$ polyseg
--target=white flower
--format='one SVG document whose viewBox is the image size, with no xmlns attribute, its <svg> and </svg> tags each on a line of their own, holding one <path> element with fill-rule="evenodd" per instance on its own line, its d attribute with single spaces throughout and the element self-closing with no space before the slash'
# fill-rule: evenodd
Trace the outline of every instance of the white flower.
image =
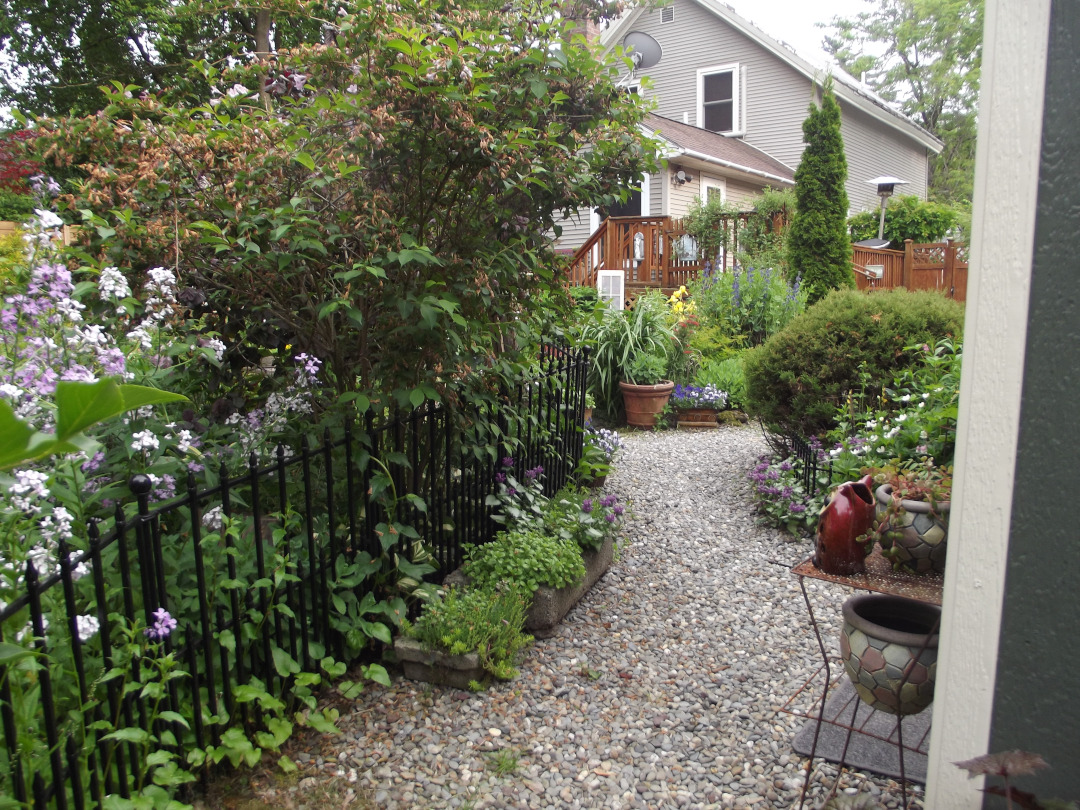
<svg viewBox="0 0 1080 810">
<path fill-rule="evenodd" d="M 928 393 L 924 393 L 921 395 L 923 400 L 927 400 L 929 398 L 930 394 Z"/>
<path fill-rule="evenodd" d="M 144 450 L 157 450 L 159 446 L 159 439 L 149 430 L 145 430 L 138 433 L 134 434 L 131 449 L 137 452 Z"/>
<path fill-rule="evenodd" d="M 39 523 L 41 533 L 48 542 L 54 543 L 59 539 L 69 539 L 73 536 L 71 531 L 73 516 L 63 507 L 55 507 L 51 515 L 44 515 Z"/>
<path fill-rule="evenodd" d="M 192 441 L 194 437 L 191 431 L 187 430 L 181 430 L 176 433 L 175 438 L 177 449 L 181 454 L 187 454 L 191 452 L 196 448 Z"/>
<path fill-rule="evenodd" d="M 10 492 L 13 504 L 22 511 L 38 511 L 37 507 L 32 506 L 31 498 L 39 498 L 43 499 L 48 497 L 49 491 L 46 485 L 48 478 L 47 474 L 33 470 L 18 470 L 14 472 L 17 483 L 11 486 Z"/>
<path fill-rule="evenodd" d="M 126 298 L 132 295 L 130 287 L 125 277 L 116 267 L 106 267 L 101 272 L 98 282 L 98 290 L 101 300 L 108 301 Z"/>
<path fill-rule="evenodd" d="M 214 351 L 216 358 L 220 363 L 223 359 L 226 348 L 225 344 L 220 340 L 216 338 L 212 338 L 207 341 L 207 346 Z"/>
<path fill-rule="evenodd" d="M 69 298 L 65 298 L 55 302 L 55 309 L 66 318 L 69 322 L 80 322 L 82 319 L 81 311 L 86 308 L 82 304 Z"/>
<path fill-rule="evenodd" d="M 103 347 L 107 345 L 109 339 L 100 325 L 96 324 L 92 324 L 82 328 L 75 328 L 69 336 L 66 341 L 69 347 L 74 348 L 79 348 L 87 346 L 92 347 Z"/>
<path fill-rule="evenodd" d="M 75 620 L 79 640 L 84 643 L 99 631 L 99 620 L 95 616 L 87 614 L 88 615 L 78 615 Z"/>
<path fill-rule="evenodd" d="M 900 401 L 905 402 L 907 402 L 911 400 L 911 396 L 908 394 L 903 395 L 905 396 L 900 397 Z"/>
<path fill-rule="evenodd" d="M 16 634 L 16 641 L 22 641 L 34 637 L 32 624 L 28 621 L 24 628 Z M 46 616 L 41 616 L 41 622 L 43 631 L 48 631 L 49 621 Z"/>
<path fill-rule="evenodd" d="M 230 98 L 236 98 L 240 96 L 247 95 L 249 91 L 245 86 L 239 83 L 235 83 L 230 89 L 226 91 L 226 95 Z"/>
<path fill-rule="evenodd" d="M 886 452 L 886 448 L 883 446 L 879 446 L 876 452 L 880 454 L 884 454 Z"/>
<path fill-rule="evenodd" d="M 203 525 L 214 531 L 218 531 L 224 526 L 223 512 L 223 508 L 219 505 L 207 511 L 203 516 L 202 521 Z"/>
<path fill-rule="evenodd" d="M 871 429 L 877 428 L 877 424 L 876 420 L 871 420 L 866 423 L 866 428 Z"/>
<path fill-rule="evenodd" d="M 897 418 L 897 422 L 902 422 L 906 420 L 908 415 L 905 413 L 901 413 Z"/>
<path fill-rule="evenodd" d="M 920 402 L 919 404 L 918 402 L 918 408 L 920 408 L 920 409 L 925 407 L 925 403 L 924 402 Z"/>
<path fill-rule="evenodd" d="M 50 211 L 42 209 L 35 209 L 35 213 L 38 219 L 38 224 L 41 229 L 52 229 L 61 228 L 64 224 L 63 220 L 54 213 Z"/>
</svg>

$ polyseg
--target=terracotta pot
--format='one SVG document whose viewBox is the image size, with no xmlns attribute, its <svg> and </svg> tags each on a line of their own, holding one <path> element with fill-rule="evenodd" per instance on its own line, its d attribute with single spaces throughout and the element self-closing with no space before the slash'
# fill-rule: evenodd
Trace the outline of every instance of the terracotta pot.
<svg viewBox="0 0 1080 810">
<path fill-rule="evenodd" d="M 818 524 L 814 564 L 824 572 L 839 575 L 859 574 L 865 572 L 865 559 L 872 547 L 872 542 L 859 542 L 858 538 L 871 531 L 875 514 L 875 504 L 871 489 L 872 479 L 868 474 L 858 481 L 841 484 L 832 494 L 830 500 L 821 513 Z"/>
<path fill-rule="evenodd" d="M 886 484 L 876 489 L 877 514 L 880 521 L 885 521 L 887 525 L 879 526 L 883 553 L 898 565 L 921 574 L 933 572 L 943 573 L 945 568 L 947 545 L 947 531 L 950 502 L 937 502 L 932 510 L 928 502 L 900 499 L 900 513 L 889 514 L 889 508 L 893 501 L 893 486 Z"/>
<path fill-rule="evenodd" d="M 663 410 L 674 388 L 674 382 L 667 381 L 654 385 L 638 385 L 626 382 L 620 380 L 619 385 L 622 392 L 628 425 L 646 428 L 655 428 L 657 417 Z"/>
<path fill-rule="evenodd" d="M 840 640 L 841 656 L 847 673 L 861 699 L 874 708 L 892 714 L 907 715 L 919 713 L 933 702 L 941 610 L 937 606 L 898 596 L 881 594 L 863 594 L 849 598 L 843 605 L 844 625 Z"/>
<path fill-rule="evenodd" d="M 717 410 L 710 408 L 691 408 L 677 407 L 678 427 L 682 428 L 703 429 L 715 429 L 719 427 L 717 419 Z"/>
</svg>

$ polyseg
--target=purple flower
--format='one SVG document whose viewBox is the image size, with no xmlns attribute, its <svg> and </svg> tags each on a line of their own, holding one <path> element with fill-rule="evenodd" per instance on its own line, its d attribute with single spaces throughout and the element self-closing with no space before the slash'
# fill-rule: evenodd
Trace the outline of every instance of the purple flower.
<svg viewBox="0 0 1080 810">
<path fill-rule="evenodd" d="M 593 503 L 591 499 L 585 499 L 581 505 L 581 511 L 585 513 L 591 513 L 593 507 Z"/>
<path fill-rule="evenodd" d="M 101 451 L 97 451 L 91 459 L 89 459 L 81 465 L 82 472 L 89 474 L 98 470 L 101 466 L 105 459 L 105 454 Z"/>
<path fill-rule="evenodd" d="M 177 622 L 165 608 L 159 608 L 152 614 L 155 622 L 144 630 L 145 635 L 152 641 L 158 641 L 163 640 L 170 635 L 172 631 L 177 627 Z"/>
<path fill-rule="evenodd" d="M 613 514 L 617 516 L 621 516 L 625 512 L 625 508 L 622 504 L 614 505 Z"/>
<path fill-rule="evenodd" d="M 783 461 L 779 466 L 779 470 L 784 471 L 789 471 L 793 469 L 793 467 L 791 463 L 787 461 Z"/>
<path fill-rule="evenodd" d="M 794 514 L 800 514 L 806 511 L 807 507 L 803 504 L 795 503 L 791 503 L 788 508 L 789 511 Z"/>
<path fill-rule="evenodd" d="M 495 482 L 500 484 L 505 483 L 506 479 L 506 475 L 501 472 L 497 472 L 494 476 Z"/>
<path fill-rule="evenodd" d="M 610 507 L 614 505 L 617 501 L 617 496 L 610 494 L 601 499 L 600 504 L 604 507 Z"/>
<path fill-rule="evenodd" d="M 528 481 L 533 481 L 537 479 L 544 471 L 542 466 L 538 466 L 534 468 L 526 471 L 525 476 Z"/>
<path fill-rule="evenodd" d="M 605 521 L 610 523 L 614 523 L 616 519 L 616 514 L 610 513 L 604 516 Z"/>
<path fill-rule="evenodd" d="M 513 496 L 517 494 L 517 490 L 514 487 L 511 486 L 507 487 L 507 493 L 508 495 Z"/>
<path fill-rule="evenodd" d="M 510 468 L 514 466 L 514 459 L 510 456 L 502 458 L 501 463 L 504 468 Z"/>
</svg>

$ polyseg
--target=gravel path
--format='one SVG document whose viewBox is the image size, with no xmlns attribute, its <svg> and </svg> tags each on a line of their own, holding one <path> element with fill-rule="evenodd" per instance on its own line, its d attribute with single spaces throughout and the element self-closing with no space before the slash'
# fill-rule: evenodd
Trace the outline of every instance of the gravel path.
<svg viewBox="0 0 1080 810">
<path fill-rule="evenodd" d="M 804 762 L 790 746 L 803 720 L 778 710 L 820 664 L 797 581 L 787 569 L 810 553 L 810 545 L 755 524 L 744 475 L 766 447 L 760 433 L 750 427 L 703 432 L 630 433 L 605 490 L 631 501 L 633 518 L 624 525 L 628 543 L 610 571 L 571 612 L 555 636 L 530 648 L 518 679 L 477 694 L 396 679 L 390 688 L 370 687 L 338 723 L 345 733 L 324 743 L 322 753 L 299 757 L 307 773 L 338 774 L 383 808 L 708 808 L 797 806 Z M 853 773 L 841 782 L 848 792 L 873 794 L 884 807 L 899 807 L 899 787 L 892 780 Z M 817 582 L 810 586 L 822 626 L 839 627 L 839 608 L 846 591 Z M 810 791 L 819 798 L 837 771 L 828 764 L 815 769 Z"/>
</svg>

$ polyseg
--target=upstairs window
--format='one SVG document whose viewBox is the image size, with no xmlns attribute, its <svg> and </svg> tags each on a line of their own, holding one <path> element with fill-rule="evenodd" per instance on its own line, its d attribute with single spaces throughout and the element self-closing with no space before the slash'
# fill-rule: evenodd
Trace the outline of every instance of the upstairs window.
<svg viewBox="0 0 1080 810">
<path fill-rule="evenodd" d="M 738 133 L 740 128 L 739 113 L 739 74 L 737 64 L 698 70 L 698 127 L 720 133 Z"/>
</svg>

